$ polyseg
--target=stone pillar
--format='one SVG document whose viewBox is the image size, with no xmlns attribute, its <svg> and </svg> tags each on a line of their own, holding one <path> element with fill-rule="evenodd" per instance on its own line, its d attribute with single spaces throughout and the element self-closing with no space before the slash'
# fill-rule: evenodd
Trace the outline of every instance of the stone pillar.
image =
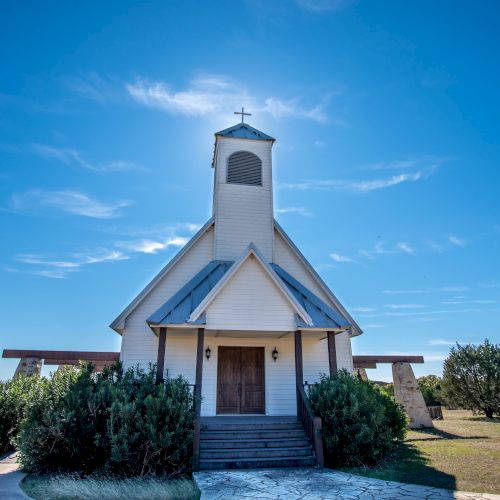
<svg viewBox="0 0 500 500">
<path fill-rule="evenodd" d="M 368 380 L 368 378 L 367 373 L 365 368 L 355 368 L 355 372 L 356 376 L 362 380 Z"/>
<path fill-rule="evenodd" d="M 42 361 L 40 358 L 32 357 L 28 357 L 26 358 L 22 358 L 19 363 L 14 375 L 22 374 L 26 376 L 41 376 Z"/>
<path fill-rule="evenodd" d="M 396 401 L 403 406 L 410 420 L 409 424 L 409 428 L 433 427 L 432 421 L 411 366 L 409 363 L 397 362 L 392 364 L 393 379 L 394 385 L 394 394 Z"/>
</svg>

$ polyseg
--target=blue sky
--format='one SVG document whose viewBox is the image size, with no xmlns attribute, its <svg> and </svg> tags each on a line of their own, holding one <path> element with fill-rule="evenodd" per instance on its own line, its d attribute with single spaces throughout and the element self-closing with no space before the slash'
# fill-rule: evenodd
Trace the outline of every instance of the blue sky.
<svg viewBox="0 0 500 500">
<path fill-rule="evenodd" d="M 366 331 L 353 342 L 355 353 L 423 353 L 428 363 L 415 367 L 416 374 L 438 373 L 452 342 L 499 341 L 500 333 L 500 177 L 499 8 L 497 2 L 373 2 L 338 0 L 179 2 L 2 2 L 0 15 L 0 244 L 0 348 L 119 350 L 120 337 L 106 326 L 211 214 L 213 133 L 237 122 L 232 112 L 244 105 L 253 115 L 248 122 L 278 139 L 274 149 L 275 208 L 278 220 Z M 1 360 L 0 379 L 12 375 L 16 361 Z M 390 379 L 390 368 L 370 372 L 373 378 Z"/>
</svg>

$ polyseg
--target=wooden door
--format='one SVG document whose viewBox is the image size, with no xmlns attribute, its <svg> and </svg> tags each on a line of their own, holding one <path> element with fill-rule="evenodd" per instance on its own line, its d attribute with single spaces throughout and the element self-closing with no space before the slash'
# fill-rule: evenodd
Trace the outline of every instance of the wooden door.
<svg viewBox="0 0 500 500">
<path fill-rule="evenodd" d="M 218 347 L 217 388 L 217 414 L 265 414 L 264 352 L 264 347 Z"/>
<path fill-rule="evenodd" d="M 264 348 L 260 347 L 248 347 L 242 348 L 241 355 L 242 362 L 241 367 L 241 408 L 240 412 L 244 414 L 265 414 L 264 365 Z"/>
</svg>

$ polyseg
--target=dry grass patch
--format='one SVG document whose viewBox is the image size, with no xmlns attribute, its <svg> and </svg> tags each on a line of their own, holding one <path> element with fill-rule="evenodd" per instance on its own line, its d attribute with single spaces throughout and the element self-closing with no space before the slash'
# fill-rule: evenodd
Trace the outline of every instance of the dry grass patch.
<svg viewBox="0 0 500 500">
<path fill-rule="evenodd" d="M 110 500 L 135 499 L 146 500 L 194 500 L 199 499 L 200 493 L 194 483 L 188 479 L 170 480 L 165 480 L 154 478 L 126 478 L 122 479 L 103 477 L 92 477 L 80 478 L 75 475 L 46 475 L 42 476 L 30 475 L 24 479 L 21 485 L 26 494 L 35 499 L 52 500 L 78 500 L 89 499 Z"/>
<path fill-rule="evenodd" d="M 476 492 L 500 493 L 500 419 L 487 420 L 483 417 L 475 416 L 469 411 L 459 410 L 450 411 L 444 410 L 444 421 L 434 421 L 435 429 L 410 431 L 405 441 L 393 457 L 384 464 L 375 468 L 356 468 L 348 471 L 375 478 L 426 485 L 456 490 Z"/>
</svg>

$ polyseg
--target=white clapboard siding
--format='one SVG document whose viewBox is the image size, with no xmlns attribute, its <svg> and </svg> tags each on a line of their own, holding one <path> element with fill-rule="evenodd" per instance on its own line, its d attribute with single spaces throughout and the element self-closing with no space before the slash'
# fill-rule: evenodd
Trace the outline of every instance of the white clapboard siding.
<svg viewBox="0 0 500 500">
<path fill-rule="evenodd" d="M 353 372 L 353 363 L 351 345 L 351 340 L 349 335 L 346 331 L 337 335 L 336 336 L 336 345 L 337 361 L 338 369 L 345 369 L 351 373 Z"/>
<path fill-rule="evenodd" d="M 301 283 L 329 305 L 333 306 L 332 302 L 325 292 L 319 285 L 315 279 L 300 260 L 292 249 L 287 241 L 275 229 L 274 233 L 275 237 L 274 250 L 274 262 L 280 266 Z"/>
<path fill-rule="evenodd" d="M 217 137 L 215 168 L 214 216 L 215 220 L 215 258 L 219 260 L 236 260 L 251 241 L 256 245 L 268 261 L 272 261 L 274 237 L 273 236 L 274 228 L 272 194 L 272 171 L 271 142 Z M 230 155 L 238 151 L 248 151 L 258 156 L 262 162 L 262 186 L 252 186 L 227 183 L 227 162 Z"/>
<path fill-rule="evenodd" d="M 188 251 L 176 265 L 171 269 L 127 319 L 122 337 L 121 358 L 125 366 L 130 366 L 138 363 L 144 366 L 151 362 L 156 363 L 158 339 L 146 324 L 146 319 L 213 259 L 213 249 L 214 233 L 213 229 L 209 229 Z"/>
<path fill-rule="evenodd" d="M 258 262 L 253 258 L 248 258 L 225 285 L 207 309 L 206 314 L 206 325 L 208 329 L 275 331 L 289 331 L 295 329 L 294 310 L 284 293 L 273 281 Z"/>
</svg>

